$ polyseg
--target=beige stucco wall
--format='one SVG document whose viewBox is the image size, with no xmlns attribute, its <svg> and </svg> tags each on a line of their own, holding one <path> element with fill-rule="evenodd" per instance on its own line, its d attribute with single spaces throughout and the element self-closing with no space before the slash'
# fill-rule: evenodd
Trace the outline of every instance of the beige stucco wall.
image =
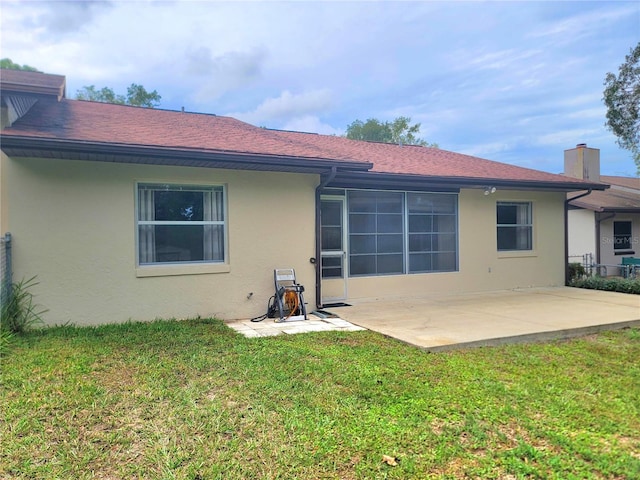
<svg viewBox="0 0 640 480">
<path fill-rule="evenodd" d="M 582 256 L 586 254 L 592 254 L 595 262 L 596 248 L 596 235 L 595 212 L 583 209 L 568 210 L 568 226 L 569 262 L 582 262 Z"/>
<path fill-rule="evenodd" d="M 225 319 L 254 317 L 265 312 L 268 298 L 273 294 L 273 268 L 295 267 L 299 282 L 306 286 L 305 300 L 314 308 L 315 270 L 309 259 L 314 256 L 314 189 L 320 179 L 315 175 L 308 175 L 176 167 L 35 159 L 11 159 L 4 157 L 2 161 L 3 178 L 11 178 L 3 187 L 3 209 L 8 205 L 8 217 L 3 216 L 3 232 L 10 231 L 13 236 L 14 281 L 37 275 L 36 302 L 50 310 L 43 316 L 48 324 L 72 323 L 82 325 L 176 317 L 215 316 Z M 136 268 L 136 252 L 134 206 L 137 181 L 198 184 L 223 184 L 227 186 L 228 209 L 228 266 L 213 268 L 220 273 L 199 273 L 208 270 L 198 267 L 160 268 L 157 276 L 147 276 L 152 269 Z"/>
<path fill-rule="evenodd" d="M 459 200 L 459 272 L 351 278 L 348 284 L 348 298 L 354 300 L 360 298 L 459 292 L 474 292 L 537 286 L 555 286 L 564 284 L 564 195 L 560 193 L 546 193 L 499 191 L 486 197 L 481 190 L 467 190 L 460 191 Z M 533 205 L 534 239 L 534 249 L 530 252 L 497 252 L 496 201 L 531 201 Z"/>
<path fill-rule="evenodd" d="M 2 156 L 2 234 L 9 230 L 13 234 L 14 280 L 37 275 L 36 301 L 49 310 L 44 316 L 48 324 L 72 323 L 82 325 L 176 317 L 217 316 L 224 319 L 249 318 L 264 313 L 268 299 L 273 293 L 273 268 L 296 267 L 298 281 L 306 286 L 305 297 L 311 311 L 315 306 L 315 270 L 309 259 L 315 255 L 314 226 L 314 190 L 319 180 L 317 175 L 308 175 L 39 159 L 11 159 Z M 461 190 L 459 197 L 459 272 L 355 278 L 348 279 L 348 299 L 448 292 L 473 292 L 534 286 L 563 285 L 564 278 L 563 194 L 505 191 L 485 196 L 481 190 Z M 212 267 L 136 267 L 135 218 L 136 182 L 152 182 L 226 185 L 228 202 L 228 265 Z M 498 253 L 496 246 L 496 204 L 498 200 L 533 201 L 534 251 L 519 253 Z"/>
</svg>

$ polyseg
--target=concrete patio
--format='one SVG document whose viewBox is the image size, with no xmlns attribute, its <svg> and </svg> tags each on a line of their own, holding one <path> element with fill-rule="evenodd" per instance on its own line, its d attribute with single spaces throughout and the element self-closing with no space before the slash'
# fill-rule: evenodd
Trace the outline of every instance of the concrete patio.
<svg viewBox="0 0 640 480">
<path fill-rule="evenodd" d="M 349 322 L 431 351 L 436 351 L 471 346 L 488 346 L 509 343 L 531 342 L 589 334 L 604 330 L 635 326 L 640 327 L 640 296 L 628 294 L 564 287 L 549 287 L 439 296 L 422 296 L 395 298 L 375 298 L 353 302 L 352 307 L 343 307 L 333 311 Z"/>
<path fill-rule="evenodd" d="M 324 309 L 340 318 L 310 316 L 308 321 L 276 323 L 271 318 L 258 323 L 247 320 L 228 322 L 229 326 L 245 336 L 257 337 L 331 330 L 351 331 L 369 329 L 430 351 L 439 351 L 457 348 L 541 341 L 584 335 L 610 329 L 640 326 L 640 296 L 627 294 L 563 287 L 550 287 L 461 294 L 374 298 L 350 302 L 352 306 Z"/>
</svg>

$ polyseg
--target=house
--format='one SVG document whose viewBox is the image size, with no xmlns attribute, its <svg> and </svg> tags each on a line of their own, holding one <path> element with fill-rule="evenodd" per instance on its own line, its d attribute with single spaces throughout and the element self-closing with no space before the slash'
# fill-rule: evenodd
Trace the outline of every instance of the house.
<svg viewBox="0 0 640 480">
<path fill-rule="evenodd" d="M 353 141 L 340 137 L 258 128 L 229 117 L 70 100 L 65 97 L 65 77 L 3 69 L 0 79 L 2 114 L 0 181 L 0 233 L 12 233 L 14 280 L 37 275 L 36 302 L 49 309 L 44 319 L 51 324 L 74 323 L 79 325 L 202 315 L 229 319 L 254 317 L 264 312 L 273 290 L 273 269 L 294 267 L 310 310 L 330 302 L 393 296 L 486 291 L 521 287 L 563 285 L 565 281 L 565 201 L 567 193 L 605 189 L 602 183 L 537 171 L 434 148 Z"/>
<path fill-rule="evenodd" d="M 610 185 L 610 189 L 603 191 L 594 191 L 587 195 L 580 193 L 569 193 L 568 229 L 569 249 L 569 261 L 600 265 L 598 272 L 603 275 L 620 275 L 624 272 L 620 268 L 623 258 L 640 257 L 640 178 L 600 175 L 600 153 L 599 149 L 589 147 L 585 144 L 579 144 L 574 148 L 564 152 L 564 174 L 570 177 L 595 182 L 602 182 Z"/>
</svg>

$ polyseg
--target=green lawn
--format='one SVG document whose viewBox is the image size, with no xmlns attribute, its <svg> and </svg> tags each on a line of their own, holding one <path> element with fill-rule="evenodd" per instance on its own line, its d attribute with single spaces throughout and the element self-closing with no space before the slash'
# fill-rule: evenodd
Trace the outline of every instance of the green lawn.
<svg viewBox="0 0 640 480">
<path fill-rule="evenodd" d="M 16 337 L 11 352 L 1 360 L 0 421 L 0 478 L 123 479 L 141 478 L 220 479 L 490 478 L 625 479 L 640 478 L 640 330 L 625 330 L 548 344 L 507 346 L 431 354 L 371 332 L 330 332 L 252 339 L 240 336 L 215 319 L 178 322 L 165 321 L 94 328 L 53 328 Z M 383 462 L 383 454 L 398 459 L 396 467 Z"/>
</svg>

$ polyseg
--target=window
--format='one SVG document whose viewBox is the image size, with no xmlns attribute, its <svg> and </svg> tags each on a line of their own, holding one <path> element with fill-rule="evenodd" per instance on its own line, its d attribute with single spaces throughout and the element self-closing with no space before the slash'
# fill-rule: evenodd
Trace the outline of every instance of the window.
<svg viewBox="0 0 640 480">
<path fill-rule="evenodd" d="M 455 271 L 457 267 L 457 197 L 453 195 L 426 193 L 407 193 L 409 270 L 410 273 L 441 271 Z"/>
<path fill-rule="evenodd" d="M 220 186 L 209 187 L 176 185 L 138 184 L 138 208 L 137 217 L 138 239 L 138 261 L 140 265 L 176 263 L 221 263 L 225 261 L 225 246 L 226 230 L 224 204 L 224 188 Z"/>
<path fill-rule="evenodd" d="M 403 194 L 396 192 L 385 192 L 351 191 L 349 195 L 349 271 L 352 276 L 395 274 L 404 273 L 404 253 Z"/>
<path fill-rule="evenodd" d="M 434 193 L 415 193 L 368 191 L 350 191 L 348 196 L 349 236 L 349 276 L 379 275 L 452 271 L 457 271 L 457 195 Z"/>
<path fill-rule="evenodd" d="M 613 221 L 614 239 L 614 250 L 631 250 L 632 221 Z"/>
<path fill-rule="evenodd" d="M 497 247 L 498 251 L 513 251 L 532 250 L 532 204 L 529 202 L 497 202 Z"/>
</svg>

